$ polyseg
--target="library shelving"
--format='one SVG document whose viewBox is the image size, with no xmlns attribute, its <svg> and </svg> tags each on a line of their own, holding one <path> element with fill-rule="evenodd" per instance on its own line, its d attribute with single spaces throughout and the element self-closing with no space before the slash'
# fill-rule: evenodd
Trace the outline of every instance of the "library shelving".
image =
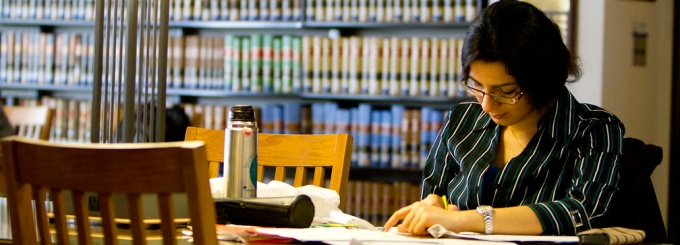
<svg viewBox="0 0 680 245">
<path fill-rule="evenodd" d="M 167 105 L 180 105 L 199 127 L 224 128 L 228 106 L 239 103 L 253 104 L 258 107 L 260 130 L 269 133 L 320 133 L 343 132 L 353 135 L 354 141 L 350 189 L 354 194 L 345 210 L 379 225 L 397 208 L 418 199 L 421 164 L 448 108 L 457 102 L 469 99 L 458 87 L 459 51 L 470 21 L 488 1 L 480 0 L 404 0 L 390 1 L 324 0 L 222 1 L 170 0 Z M 57 110 L 52 140 L 88 142 L 89 101 L 92 93 L 93 13 L 95 0 L 55 1 L 4 0 L 0 8 L 0 92 L 6 104 L 49 104 Z M 392 194 L 381 199 L 378 194 Z"/>
</svg>

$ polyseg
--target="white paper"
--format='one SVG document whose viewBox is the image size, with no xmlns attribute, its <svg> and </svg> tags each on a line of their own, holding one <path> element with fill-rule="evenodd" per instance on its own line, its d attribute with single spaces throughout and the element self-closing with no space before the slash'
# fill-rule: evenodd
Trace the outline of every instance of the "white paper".
<svg viewBox="0 0 680 245">
<path fill-rule="evenodd" d="M 462 233 L 458 233 L 449 231 L 442 226 L 438 224 L 428 228 L 428 232 L 434 237 L 447 238 L 457 238 L 474 239 L 488 241 L 522 242 L 539 242 L 562 243 L 578 243 L 579 240 L 577 236 L 565 236 L 525 235 L 486 235 L 480 234 Z"/>
<path fill-rule="evenodd" d="M 295 239 L 304 242 L 321 242 L 336 245 L 363 245 L 384 244 L 388 245 L 403 244 L 440 244 L 444 245 L 471 244 L 487 244 L 492 245 L 513 244 L 515 243 L 493 242 L 476 240 L 456 239 L 436 239 L 429 236 L 425 237 L 417 237 L 399 234 L 395 232 L 386 232 L 373 230 L 359 229 L 333 228 L 308 228 L 304 229 L 282 228 L 256 228 L 257 232 Z"/>
</svg>

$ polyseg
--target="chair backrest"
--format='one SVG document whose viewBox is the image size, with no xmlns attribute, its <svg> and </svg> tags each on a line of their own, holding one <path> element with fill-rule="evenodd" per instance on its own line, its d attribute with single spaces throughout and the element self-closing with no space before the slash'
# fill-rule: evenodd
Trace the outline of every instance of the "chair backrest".
<svg viewBox="0 0 680 245">
<path fill-rule="evenodd" d="M 298 187 L 306 184 L 308 179 L 307 172 L 308 168 L 313 168 L 312 185 L 324 187 L 334 190 L 339 194 L 340 200 L 339 209 L 344 210 L 347 194 L 347 187 L 353 138 L 347 134 L 266 134 L 260 133 L 258 137 L 258 181 L 265 179 L 265 168 L 275 168 L 273 180 L 285 181 L 287 169 L 295 170 L 293 186 Z M 224 130 L 219 130 L 190 127 L 187 130 L 185 140 L 204 140 L 206 147 L 208 160 L 211 164 L 211 178 L 218 175 L 219 163 L 224 161 Z M 325 170 L 331 168 L 329 185 L 325 186 Z"/>
<path fill-rule="evenodd" d="M 160 219 L 160 230 L 165 244 L 173 244 L 178 236 L 171 196 L 176 193 L 186 194 L 194 241 L 198 244 L 216 244 L 216 221 L 214 203 L 210 193 L 204 143 L 198 142 L 149 143 L 125 144 L 82 144 L 56 143 L 17 137 L 9 137 L 2 140 L 8 199 L 13 239 L 21 244 L 37 244 L 37 233 L 42 244 L 52 244 L 49 226 L 54 226 L 56 243 L 69 244 L 66 207 L 68 201 L 63 192 L 70 191 L 74 210 L 78 244 L 92 244 L 92 230 L 99 230 L 91 225 L 88 210 L 88 193 L 97 193 L 101 218 L 101 230 L 105 244 L 113 244 L 120 233 L 117 229 L 114 210 L 119 203 L 113 203 L 112 195 L 121 193 L 127 196 L 130 224 L 129 231 L 133 239 L 133 244 L 144 244 L 146 226 L 143 219 L 141 196 L 154 194 L 158 200 Z M 48 190 L 54 213 L 49 215 L 45 206 Z M 53 225 L 49 224 L 48 216 L 53 216 Z M 35 220 L 32 200 L 35 200 Z"/>
<path fill-rule="evenodd" d="M 3 106 L 3 109 L 10 123 L 15 129 L 16 135 L 31 138 L 47 140 L 49 139 L 52 125 L 52 118 L 54 113 L 53 109 L 46 106 Z"/>
<path fill-rule="evenodd" d="M 659 165 L 663 157 L 663 150 L 658 146 L 645 143 L 639 139 L 627 137 L 623 141 L 623 146 L 620 173 L 619 190 L 613 195 L 612 204 L 605 217 L 604 222 L 600 226 L 607 227 L 618 226 L 635 229 L 644 230 L 646 234 L 645 242 L 660 243 L 667 242 L 667 234 L 658 203 L 652 182 L 650 177 L 655 168 Z"/>
</svg>

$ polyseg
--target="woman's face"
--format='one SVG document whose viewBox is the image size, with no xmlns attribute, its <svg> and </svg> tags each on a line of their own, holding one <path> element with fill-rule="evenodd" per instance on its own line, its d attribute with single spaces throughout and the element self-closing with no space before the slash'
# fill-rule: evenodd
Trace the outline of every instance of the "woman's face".
<svg viewBox="0 0 680 245">
<path fill-rule="evenodd" d="M 531 98 L 528 94 L 522 92 L 514 77 L 506 73 L 506 66 L 501 62 L 473 61 L 470 65 L 469 84 L 480 90 L 486 94 L 484 96 L 475 96 L 485 112 L 489 114 L 494 122 L 499 125 L 506 126 L 511 126 L 524 123 L 536 123 L 540 118 L 538 111 L 530 102 Z M 506 104 L 498 102 L 492 98 L 489 94 L 506 97 L 516 96 L 517 100 L 516 104 Z"/>
</svg>

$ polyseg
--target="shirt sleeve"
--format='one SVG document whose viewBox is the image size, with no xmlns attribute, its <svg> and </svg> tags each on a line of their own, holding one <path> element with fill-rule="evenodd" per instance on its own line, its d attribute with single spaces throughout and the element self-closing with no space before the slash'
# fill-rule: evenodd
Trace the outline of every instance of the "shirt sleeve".
<svg viewBox="0 0 680 245">
<path fill-rule="evenodd" d="M 447 194 L 447 188 L 448 184 L 460 171 L 459 164 L 455 161 L 448 148 L 447 139 L 450 135 L 452 123 L 449 118 L 458 118 L 453 113 L 453 111 L 450 111 L 445 118 L 445 123 L 439 131 L 434 141 L 427 157 L 423 171 L 423 182 L 421 192 L 421 199 L 430 194 L 436 194 L 441 196 Z"/>
<path fill-rule="evenodd" d="M 550 202 L 538 203 L 529 205 L 537 215 L 543 226 L 543 234 L 573 235 L 579 232 L 591 229 L 592 223 L 603 216 L 609 205 L 613 195 L 617 189 L 619 177 L 620 160 L 624 130 L 623 124 L 617 120 L 611 120 L 592 127 L 580 141 L 574 143 L 581 144 L 573 149 L 578 149 L 577 155 L 570 186 L 567 190 L 567 198 Z"/>
</svg>

